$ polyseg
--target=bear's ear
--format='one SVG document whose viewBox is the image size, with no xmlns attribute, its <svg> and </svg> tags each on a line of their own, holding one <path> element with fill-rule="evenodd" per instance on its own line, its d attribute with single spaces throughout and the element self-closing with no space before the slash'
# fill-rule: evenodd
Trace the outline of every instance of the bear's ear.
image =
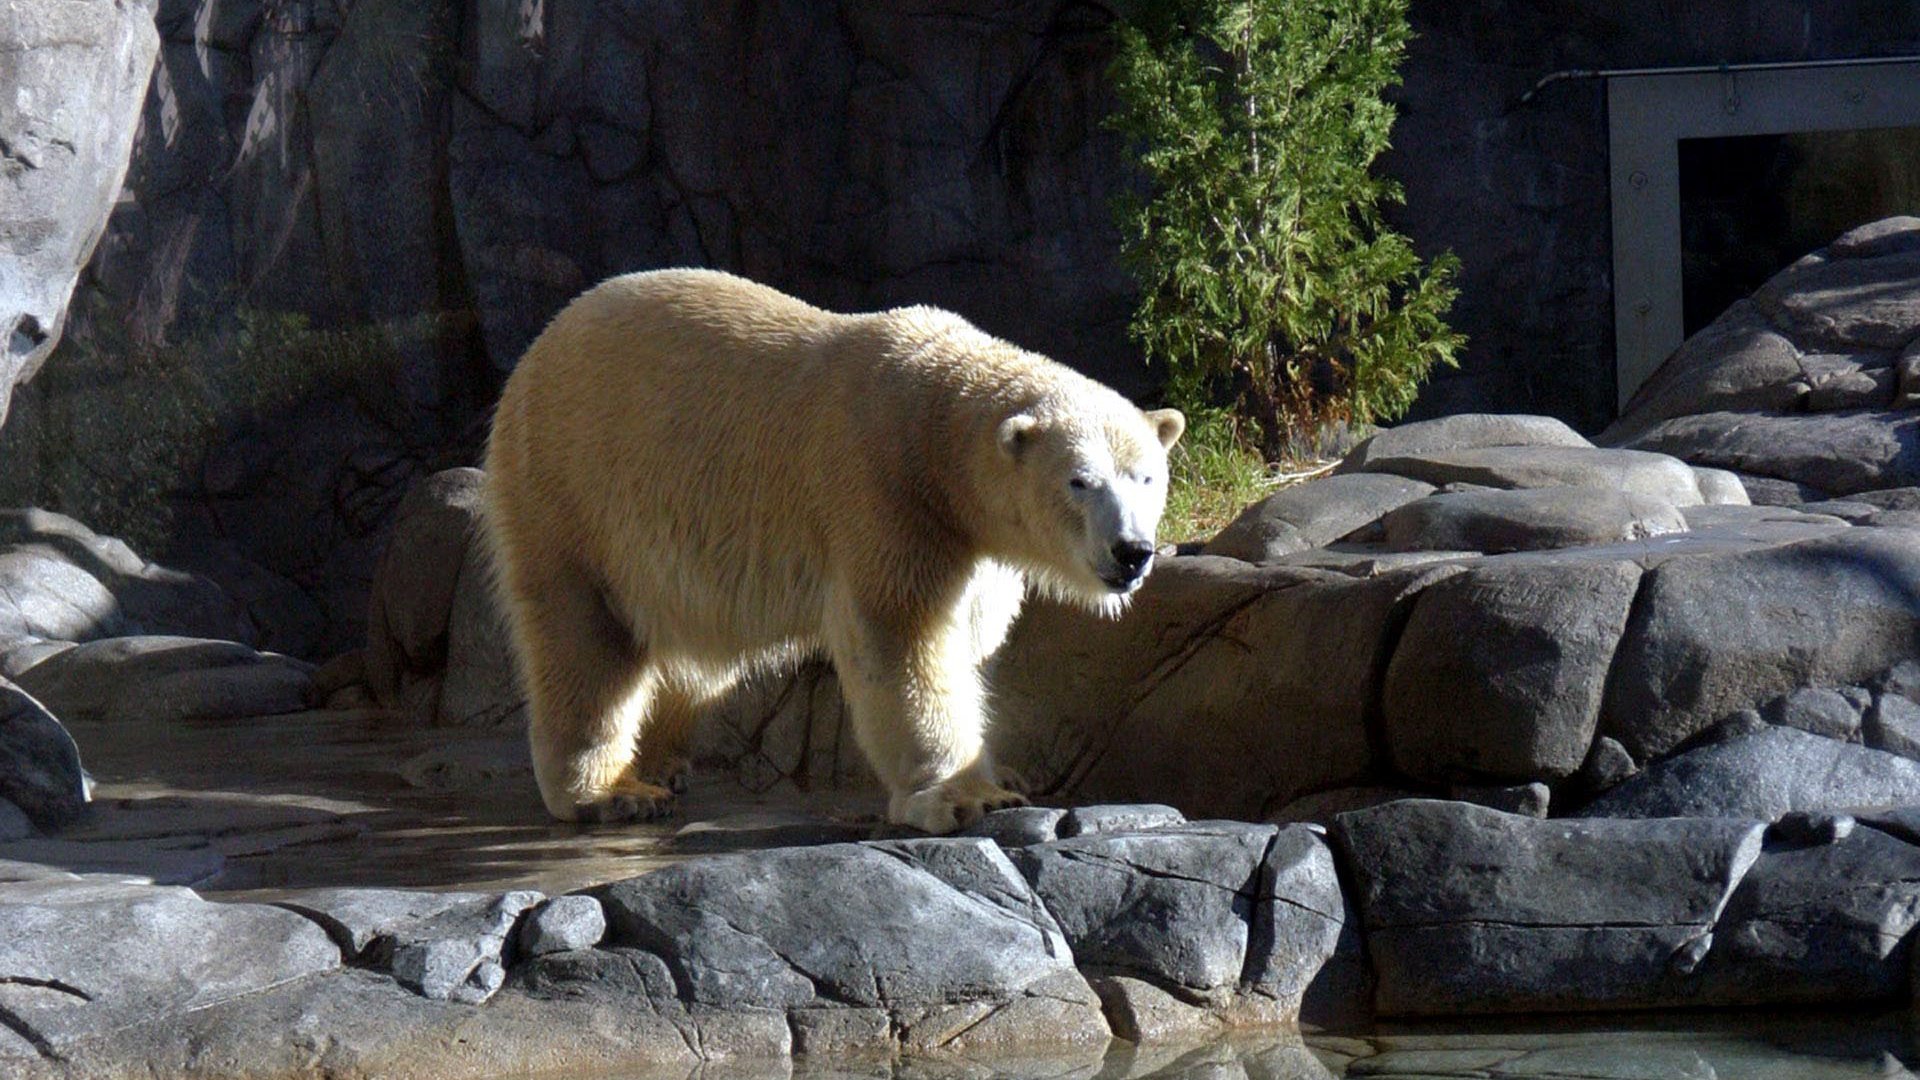
<svg viewBox="0 0 1920 1080">
<path fill-rule="evenodd" d="M 1020 461 L 1033 440 L 1038 421 L 1032 414 L 1021 413 L 1009 417 L 998 426 L 996 437 L 1001 450 L 1007 457 L 1016 462 Z"/>
<path fill-rule="evenodd" d="M 1158 440 L 1164 449 L 1171 449 L 1184 433 L 1186 422 L 1184 416 L 1179 410 L 1170 408 L 1144 412 L 1145 418 L 1155 429 Z"/>
</svg>

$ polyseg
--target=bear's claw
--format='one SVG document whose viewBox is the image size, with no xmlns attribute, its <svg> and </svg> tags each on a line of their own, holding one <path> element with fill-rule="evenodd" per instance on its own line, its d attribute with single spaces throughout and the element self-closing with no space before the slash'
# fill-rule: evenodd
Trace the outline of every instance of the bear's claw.
<svg viewBox="0 0 1920 1080">
<path fill-rule="evenodd" d="M 581 823 L 611 824 L 638 821 L 646 821 L 671 817 L 675 809 L 675 792 L 664 787 L 637 781 L 629 781 L 600 799 L 576 804 L 574 820 Z"/>
<path fill-rule="evenodd" d="M 1029 801 L 1024 795 L 982 781 L 956 779 L 894 800 L 887 818 L 893 823 L 907 825 L 934 834 L 949 833 L 973 824 L 986 814 L 996 810 L 1028 805 Z"/>
</svg>

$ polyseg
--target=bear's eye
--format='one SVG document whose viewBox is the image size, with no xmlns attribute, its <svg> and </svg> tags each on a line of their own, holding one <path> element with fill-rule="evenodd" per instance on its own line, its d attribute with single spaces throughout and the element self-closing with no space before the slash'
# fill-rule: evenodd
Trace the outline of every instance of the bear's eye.
<svg viewBox="0 0 1920 1080">
<path fill-rule="evenodd" d="M 1089 485 L 1088 481 L 1083 477 L 1075 476 L 1070 479 L 1068 483 L 1070 488 L 1075 491 L 1084 491 L 1088 489 Z"/>
</svg>

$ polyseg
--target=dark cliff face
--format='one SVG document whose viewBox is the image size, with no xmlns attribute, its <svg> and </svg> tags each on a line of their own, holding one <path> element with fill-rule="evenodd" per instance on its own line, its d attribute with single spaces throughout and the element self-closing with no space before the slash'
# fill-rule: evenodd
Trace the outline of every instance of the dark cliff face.
<svg viewBox="0 0 1920 1080">
<path fill-rule="evenodd" d="M 498 382 L 549 317 L 580 290 L 614 273 L 671 265 L 724 266 L 841 311 L 933 302 L 1137 393 L 1149 387 L 1124 331 L 1131 300 L 1108 204 L 1127 174 L 1118 140 L 1099 127 L 1108 109 L 1109 10 L 1078 2 L 939 4 L 486 4 L 405 0 L 180 1 L 160 11 L 163 45 L 127 190 L 76 306 L 77 337 L 109 350 L 151 342 L 209 341 L 209 354 L 231 354 L 236 311 L 283 329 L 287 312 L 307 315 L 309 330 L 352 332 L 349 377 L 232 371 L 210 391 L 211 437 L 186 440 L 182 473 L 165 480 L 175 561 L 190 561 L 218 542 L 306 590 L 330 626 L 311 650 L 351 643 L 384 518 L 413 474 L 473 458 Z M 58 445 L 53 403 L 7 434 L 41 458 L 79 454 L 109 464 L 121 446 Z M 63 386 L 43 385 L 40 398 L 98 396 L 112 365 L 74 360 Z"/>
<path fill-rule="evenodd" d="M 157 13 L 163 44 L 123 197 L 79 290 L 65 370 L 25 386 L 0 450 L 25 467 L 0 480 L 0 502 L 42 501 L 123 471 L 129 441 L 178 466 L 131 486 L 166 502 L 169 542 L 146 547 L 301 610 L 295 649 L 320 652 L 358 640 L 367 582 L 394 504 L 416 474 L 474 460 L 498 381 L 542 324 L 577 291 L 613 273 L 670 265 L 722 266 L 842 311 L 933 302 L 1138 395 L 1152 391 L 1150 374 L 1124 332 L 1134 293 L 1120 264 L 1110 198 L 1133 181 L 1124 145 L 1099 125 L 1110 108 L 1108 24 L 1128 5 L 1059 0 L 898 4 L 376 0 L 168 0 Z M 1425 255 L 1452 248 L 1465 263 L 1453 322 L 1472 339 L 1461 370 L 1436 379 L 1415 416 L 1476 409 L 1552 413 L 1590 431 L 1610 419 L 1613 393 L 1604 92 L 1599 81 L 1560 82 L 1518 108 L 1522 92 L 1552 69 L 1920 52 L 1920 8 L 1893 0 L 1744 2 L 1701 13 L 1653 0 L 1569 0 L 1543 5 L 1416 0 L 1395 148 L 1382 163 L 1408 190 L 1396 219 Z M 196 389 L 179 423 L 141 430 L 174 384 L 126 379 L 120 351 L 148 342 L 193 343 L 156 363 Z M 118 401 L 127 424 L 99 422 L 103 399 Z M 76 416 L 105 431 L 77 436 Z"/>
<path fill-rule="evenodd" d="M 491 4 L 373 0 L 252 4 L 186 0 L 162 14 L 166 44 L 130 186 L 141 206 L 115 223 L 115 249 L 96 266 L 96 287 L 127 304 L 142 335 L 170 334 L 224 303 L 309 312 L 325 320 L 379 321 L 444 311 L 477 315 L 466 352 L 410 372 L 409 399 L 433 405 L 466 388 L 469 358 L 505 371 L 552 312 L 582 289 L 611 274 L 673 264 L 731 268 L 828 306 L 859 309 L 923 301 L 955 307 L 989 328 L 1126 384 L 1142 385 L 1123 335 L 1128 302 L 1107 203 L 1126 173 L 1117 141 L 1104 133 L 1109 11 L 1076 2 L 936 4 Z"/>
</svg>

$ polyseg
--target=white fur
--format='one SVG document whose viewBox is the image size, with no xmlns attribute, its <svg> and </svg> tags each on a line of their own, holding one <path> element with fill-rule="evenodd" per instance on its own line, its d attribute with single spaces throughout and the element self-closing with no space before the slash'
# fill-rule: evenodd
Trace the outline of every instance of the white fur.
<svg viewBox="0 0 1920 1080">
<path fill-rule="evenodd" d="M 664 806 L 666 793 L 640 775 L 678 762 L 690 716 L 748 666 L 824 649 L 833 657 L 861 745 L 891 794 L 891 819 L 942 832 L 1017 798 L 997 785 L 985 751 L 982 663 L 1003 641 L 1028 582 L 1099 611 L 1117 615 L 1139 581 L 1116 562 L 1114 543 L 1150 544 L 1165 496 L 1166 452 L 1184 423 L 1173 411 L 1144 414 L 1112 391 L 1060 365 L 987 336 L 956 316 L 926 307 L 855 316 L 833 315 L 742 279 L 710 271 L 658 271 L 611 279 L 570 304 L 531 347 L 504 389 L 488 451 L 489 534 L 530 700 L 535 770 L 549 811 L 562 818 L 630 816 Z"/>
</svg>

